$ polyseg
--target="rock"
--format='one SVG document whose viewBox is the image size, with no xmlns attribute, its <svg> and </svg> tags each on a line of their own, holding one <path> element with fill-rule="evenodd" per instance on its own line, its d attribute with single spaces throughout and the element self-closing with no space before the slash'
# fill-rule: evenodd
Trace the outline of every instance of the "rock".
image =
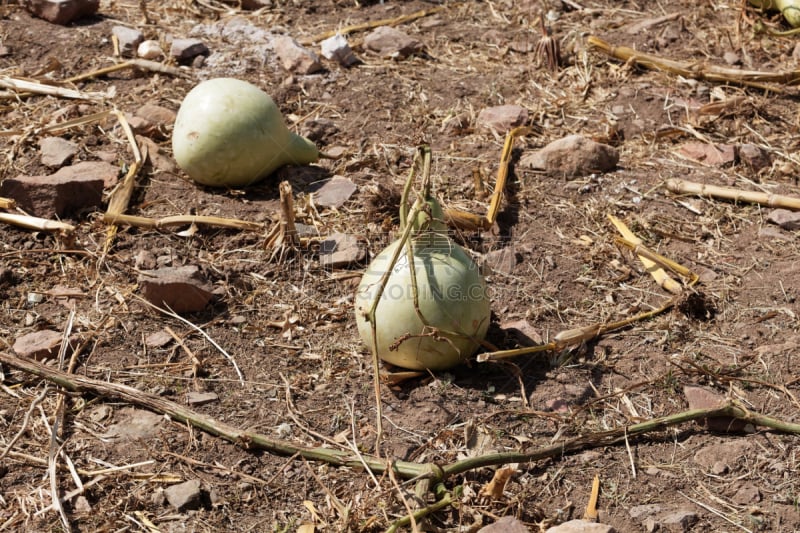
<svg viewBox="0 0 800 533">
<path fill-rule="evenodd" d="M 581 519 L 575 519 L 552 527 L 548 528 L 545 533 L 615 533 L 616 531 L 612 526 Z"/>
<path fill-rule="evenodd" d="M 78 145 L 71 141 L 58 137 L 46 137 L 41 140 L 39 144 L 41 153 L 41 161 L 43 165 L 50 167 L 60 167 L 70 160 L 74 155 L 78 153 L 79 149 Z"/>
<path fill-rule="evenodd" d="M 12 198 L 29 213 L 36 216 L 47 218 L 59 217 L 64 218 L 77 212 L 101 206 L 103 189 L 116 183 L 119 169 L 113 165 L 103 162 L 82 162 L 75 165 L 64 167 L 52 175 L 46 176 L 31 176 L 21 175 L 3 180 L 0 186 L 0 196 Z"/>
<path fill-rule="evenodd" d="M 690 409 L 711 409 L 722 406 L 726 401 L 724 397 L 709 389 L 703 387 L 691 385 L 684 386 L 684 394 Z M 744 430 L 746 426 L 746 422 L 728 417 L 712 417 L 698 422 L 704 424 L 712 431 L 725 432 L 739 432 Z"/>
<path fill-rule="evenodd" d="M 175 58 L 178 63 L 185 64 L 191 63 L 196 57 L 208 55 L 210 51 L 206 45 L 201 40 L 192 38 L 186 39 L 174 39 L 171 44 L 170 51 L 170 56 Z"/>
<path fill-rule="evenodd" d="M 694 524 L 698 521 L 699 517 L 694 511 L 682 509 L 667 514 L 660 517 L 659 522 L 667 531 L 682 532 L 689 531 Z"/>
<path fill-rule="evenodd" d="M 731 501 L 736 504 L 744 506 L 754 505 L 760 502 L 762 498 L 759 488 L 751 483 L 746 483 L 740 487 L 732 497 Z"/>
<path fill-rule="evenodd" d="M 115 423 L 109 427 L 104 436 L 110 438 L 115 438 L 119 442 L 126 442 L 136 440 L 147 440 L 157 435 L 160 431 L 164 422 L 164 417 L 143 409 L 138 409 L 130 407 L 123 407 L 114 414 Z"/>
<path fill-rule="evenodd" d="M 662 506 L 658 504 L 644 504 L 634 506 L 629 509 L 628 513 L 632 520 L 640 522 L 644 521 L 647 518 L 659 514 L 662 510 Z"/>
<path fill-rule="evenodd" d="M 364 247 L 354 235 L 338 233 L 334 233 L 321 243 L 320 248 L 320 262 L 323 267 L 332 268 L 339 268 L 362 262 L 366 259 L 366 251 Z"/>
<path fill-rule="evenodd" d="M 350 47 L 345 36 L 340 34 L 337 34 L 327 39 L 323 40 L 320 44 L 322 56 L 329 60 L 337 61 L 341 65 L 345 67 L 351 66 L 359 61 Z"/>
<path fill-rule="evenodd" d="M 22 0 L 21 2 L 30 13 L 49 22 L 60 25 L 66 25 L 74 20 L 94 14 L 98 9 L 100 4 L 99 0 Z"/>
<path fill-rule="evenodd" d="M 274 37 L 272 41 L 273 48 L 281 63 L 285 70 L 294 74 L 307 75 L 322 70 L 322 66 L 317 55 L 313 52 L 305 48 L 294 39 L 289 36 L 282 35 Z"/>
<path fill-rule="evenodd" d="M 775 209 L 768 213 L 766 219 L 767 221 L 777 225 L 786 230 L 793 231 L 800 229 L 800 212 L 797 212 L 784 209 Z"/>
<path fill-rule="evenodd" d="M 768 152 L 755 144 L 746 143 L 738 147 L 738 156 L 740 163 L 750 168 L 752 171 L 757 172 L 771 165 L 772 163 L 771 158 Z"/>
<path fill-rule="evenodd" d="M 15 353 L 20 356 L 40 360 L 52 358 L 58 355 L 63 335 L 59 332 L 51 330 L 42 330 L 26 334 L 16 339 L 12 347 Z"/>
<path fill-rule="evenodd" d="M 144 40 L 137 46 L 137 55 L 141 58 L 149 60 L 153 60 L 163 57 L 163 52 L 160 43 L 154 40 Z"/>
<path fill-rule="evenodd" d="M 617 150 L 609 145 L 601 144 L 578 135 L 571 135 L 552 142 L 540 150 L 526 155 L 521 158 L 520 165 L 546 171 L 552 175 L 573 177 L 586 175 L 597 172 L 603 172 L 611 170 L 616 166 L 619 160 L 619 154 Z"/>
<path fill-rule="evenodd" d="M 189 481 L 168 487 L 164 491 L 164 495 L 169 504 L 178 511 L 192 510 L 200 508 L 202 498 L 201 484 L 200 480 L 189 480 Z"/>
<path fill-rule="evenodd" d="M 736 151 L 735 146 L 727 144 L 713 144 L 698 142 L 688 142 L 681 146 L 678 151 L 682 155 L 687 158 L 710 166 L 715 166 L 719 167 L 733 164 L 736 159 Z"/>
<path fill-rule="evenodd" d="M 306 121 L 303 125 L 303 128 L 301 134 L 308 139 L 315 142 L 321 141 L 325 138 L 333 135 L 339 131 L 339 129 L 333 121 L 325 118 L 318 118 Z"/>
<path fill-rule="evenodd" d="M 705 445 L 695 453 L 693 460 L 696 464 L 709 470 L 718 472 L 718 474 L 735 469 L 742 457 L 750 451 L 751 446 L 746 440 L 739 440 L 727 441 Z"/>
<path fill-rule="evenodd" d="M 150 348 L 161 348 L 165 346 L 171 342 L 174 338 L 165 330 L 161 330 L 148 335 L 145 339 L 145 345 Z"/>
<path fill-rule="evenodd" d="M 772 227 L 760 227 L 756 237 L 760 240 L 776 241 L 780 241 L 785 242 L 793 240 L 793 237 L 785 234 L 778 230 Z"/>
<path fill-rule="evenodd" d="M 323 184 L 323 185 L 313 192 L 314 203 L 319 206 L 325 207 L 336 208 L 340 207 L 354 194 L 357 189 L 356 185 L 349 179 L 341 176 L 334 176 Z"/>
<path fill-rule="evenodd" d="M 202 311 L 209 302 L 213 295 L 211 291 L 197 266 L 184 266 L 182 267 L 167 267 L 155 270 L 143 271 L 139 277 L 139 285 L 144 298 L 151 303 L 159 307 L 170 309 L 176 313 L 188 313 Z"/>
<path fill-rule="evenodd" d="M 145 104 L 138 109 L 133 116 L 127 117 L 130 125 L 134 132 L 147 137 L 154 138 L 164 139 L 168 137 L 168 129 L 174 124 L 176 116 L 176 112 L 158 105 L 152 104 Z"/>
<path fill-rule="evenodd" d="M 732 66 L 741 64 L 741 56 L 737 53 L 729 50 L 723 53 L 723 59 L 727 64 Z"/>
<path fill-rule="evenodd" d="M 519 258 L 516 252 L 510 248 L 508 247 L 487 253 L 484 257 L 483 263 L 484 269 L 489 269 L 491 272 L 498 273 L 505 275 L 511 275 L 514 269 L 519 262 Z"/>
<path fill-rule="evenodd" d="M 364 39 L 363 45 L 365 49 L 378 53 L 383 57 L 387 57 L 395 59 L 404 59 L 411 55 L 420 53 L 424 50 L 424 46 L 422 42 L 395 28 L 387 26 L 380 26 L 367 35 Z"/>
<path fill-rule="evenodd" d="M 512 516 L 506 516 L 501 518 L 489 525 L 485 526 L 478 530 L 478 533 L 530 533 L 530 530 L 524 523 Z"/>
<path fill-rule="evenodd" d="M 525 319 L 522 319 L 513 321 L 501 323 L 499 328 L 513 335 L 522 346 L 531 346 L 543 344 L 543 340 L 539 332 Z"/>
<path fill-rule="evenodd" d="M 506 132 L 525 123 L 528 118 L 528 109 L 517 105 L 502 105 L 483 109 L 480 112 L 476 121 L 477 127 L 493 131 L 505 135 Z"/>
<path fill-rule="evenodd" d="M 144 35 L 140 30 L 126 26 L 118 25 L 112 27 L 112 34 L 118 41 L 120 54 L 124 57 L 133 57 L 135 54 L 139 46 L 144 40 Z"/>
<path fill-rule="evenodd" d="M 84 515 L 88 514 L 92 512 L 92 508 L 85 496 L 78 496 L 72 504 L 72 508 L 75 513 Z"/>
<path fill-rule="evenodd" d="M 189 391 L 186 396 L 188 405 L 197 406 L 218 401 L 219 398 L 217 394 L 212 392 L 203 392 Z"/>
</svg>

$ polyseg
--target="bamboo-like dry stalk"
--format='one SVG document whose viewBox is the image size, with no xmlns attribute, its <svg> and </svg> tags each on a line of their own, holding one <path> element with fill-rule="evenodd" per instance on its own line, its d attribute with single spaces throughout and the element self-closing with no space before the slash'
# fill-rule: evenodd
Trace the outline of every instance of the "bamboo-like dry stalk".
<svg viewBox="0 0 800 533">
<path fill-rule="evenodd" d="M 91 92 L 82 92 L 72 89 L 45 84 L 34 81 L 15 78 L 7 76 L 0 76 L 0 88 L 5 88 L 20 92 L 56 96 L 66 98 L 88 100 L 101 100 L 107 96 L 103 93 Z"/>
<path fill-rule="evenodd" d="M 177 215 L 159 218 L 158 219 L 134 215 L 105 213 L 102 218 L 103 222 L 110 224 L 119 225 L 124 224 L 135 227 L 153 229 L 159 229 L 176 226 L 194 225 L 200 225 L 249 231 L 262 231 L 266 228 L 265 224 L 237 219 L 231 219 L 219 217 L 198 215 Z"/>
<path fill-rule="evenodd" d="M 311 45 L 328 38 L 340 34 L 345 36 L 356 32 L 372 29 L 383 26 L 394 26 L 402 24 L 437 13 L 443 10 L 454 7 L 457 4 L 451 4 L 428 9 L 426 9 L 405 15 L 358 24 L 347 26 L 322 33 L 299 41 L 304 45 Z"/>
<path fill-rule="evenodd" d="M 16 206 L 16 201 L 13 199 L 6 198 L 0 197 L 0 208 L 7 209 L 14 209 Z"/>
<path fill-rule="evenodd" d="M 113 111 L 125 133 L 133 152 L 134 160 L 124 178 L 118 185 L 111 195 L 107 209 L 107 214 L 113 216 L 122 214 L 128 207 L 133 191 L 135 184 L 135 179 L 147 156 L 147 146 L 144 147 L 144 158 L 141 152 L 132 130 L 127 120 L 122 112 L 117 109 Z M 103 255 L 107 254 L 116 235 L 118 229 L 117 225 L 112 223 L 108 228 L 104 245 Z"/>
<path fill-rule="evenodd" d="M 624 238 L 618 238 L 614 241 L 625 246 L 631 250 L 639 256 L 642 256 L 656 263 L 662 267 L 666 268 L 679 275 L 689 279 L 689 286 L 696 284 L 699 280 L 699 275 L 680 264 L 656 252 L 651 250 L 640 243 L 638 244 Z"/>
<path fill-rule="evenodd" d="M 70 233 L 74 231 L 76 227 L 64 222 L 41 218 L 27 215 L 12 213 L 0 213 L 0 222 L 28 229 L 40 231 L 46 231 L 50 232 L 55 231 Z"/>
<path fill-rule="evenodd" d="M 638 254 L 637 256 L 647 270 L 661 287 L 674 294 L 679 294 L 683 291 L 681 285 L 668 275 L 665 270 L 654 261 L 643 254 Z M 627 241 L 639 246 L 642 242 L 623 222 L 609 213 L 608 217 L 611 222 Z"/>
<path fill-rule="evenodd" d="M 768 85 L 773 84 L 794 86 L 800 84 L 800 69 L 796 69 L 782 72 L 750 71 L 707 64 L 699 61 L 685 62 L 665 58 L 651 54 L 637 51 L 625 46 L 615 46 L 595 36 L 588 36 L 587 43 L 592 47 L 614 58 L 624 62 L 630 62 L 643 67 L 667 72 L 689 78 L 721 83 L 730 83 L 748 86 L 780 92 L 780 87 Z"/>
<path fill-rule="evenodd" d="M 754 191 L 748 191 L 730 187 L 718 186 L 678 179 L 671 179 L 666 181 L 666 186 L 669 191 L 678 194 L 691 194 L 708 198 L 729 200 L 735 202 L 753 203 L 770 207 L 794 210 L 800 210 L 800 198 L 777 194 L 772 194 Z"/>
<path fill-rule="evenodd" d="M 72 83 L 101 76 L 114 72 L 122 70 L 135 68 L 180 77 L 191 77 L 188 73 L 174 67 L 150 60 L 140 59 L 134 59 L 74 76 L 64 80 L 68 83 Z"/>
</svg>

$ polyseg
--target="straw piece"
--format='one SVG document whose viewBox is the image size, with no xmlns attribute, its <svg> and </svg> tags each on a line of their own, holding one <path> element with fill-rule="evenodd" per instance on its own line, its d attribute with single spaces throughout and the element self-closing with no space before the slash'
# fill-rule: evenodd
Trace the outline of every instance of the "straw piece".
<svg viewBox="0 0 800 533">
<path fill-rule="evenodd" d="M 7 209 L 14 209 L 16 206 L 16 201 L 13 199 L 6 198 L 0 197 L 0 208 Z"/>
<path fill-rule="evenodd" d="M 27 215 L 8 213 L 0 213 L 0 222 L 2 222 L 24 228 L 41 231 L 60 231 L 70 233 L 74 231 L 75 227 L 69 224 L 63 222 L 47 219 Z"/>
<path fill-rule="evenodd" d="M 777 194 L 772 194 L 754 191 L 747 191 L 735 188 L 711 185 L 677 179 L 671 179 L 666 181 L 666 186 L 669 191 L 678 194 L 692 194 L 707 198 L 731 200 L 736 203 L 740 202 L 753 203 L 770 207 L 800 210 L 800 198 Z"/>
<path fill-rule="evenodd" d="M 230 219 L 212 216 L 192 215 L 177 215 L 160 218 L 158 219 L 140 216 L 121 214 L 105 213 L 102 220 L 106 223 L 117 225 L 125 224 L 133 227 L 159 229 L 173 226 L 196 225 L 202 225 L 251 231 L 260 231 L 264 230 L 266 226 L 260 223 L 236 219 Z"/>
<path fill-rule="evenodd" d="M 643 255 L 637 255 L 647 271 L 653 276 L 659 286 L 672 293 L 677 294 L 681 293 L 682 289 L 681 285 L 668 275 L 665 270 L 658 265 L 655 261 Z M 610 214 L 607 216 L 611 222 L 623 236 L 626 240 L 637 245 L 643 243 L 622 221 Z"/>
<path fill-rule="evenodd" d="M 66 88 L 43 84 L 38 82 L 5 76 L 0 76 L 0 88 L 11 89 L 15 91 L 56 96 L 67 98 L 89 100 L 101 100 L 105 98 L 106 94 L 94 92 L 88 93 Z"/>
</svg>

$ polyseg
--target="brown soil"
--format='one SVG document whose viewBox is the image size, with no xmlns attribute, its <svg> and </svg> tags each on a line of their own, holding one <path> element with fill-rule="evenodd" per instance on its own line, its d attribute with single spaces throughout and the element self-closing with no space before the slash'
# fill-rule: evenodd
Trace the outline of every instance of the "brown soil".
<svg viewBox="0 0 800 533">
<path fill-rule="evenodd" d="M 98 16 L 65 28 L 31 18 L 21 6 L 3 4 L 0 74 L 58 81 L 112 64 L 111 27 L 133 25 L 155 40 L 199 34 L 212 51 L 205 64 L 188 68 L 188 78 L 125 70 L 78 83 L 77 89 L 108 93 L 103 102 L 77 102 L 48 96 L 2 97 L 2 129 L 0 177 L 44 174 L 38 147 L 42 126 L 116 107 L 131 113 L 147 102 L 177 110 L 183 96 L 199 79 L 235 75 L 269 91 L 297 131 L 313 136 L 323 150 L 345 148 L 342 159 L 282 170 L 251 189 L 224 192 L 198 187 L 170 165 L 169 133 L 155 138 L 167 160 L 142 169 L 127 213 L 151 217 L 193 213 L 271 223 L 277 219 L 278 182 L 288 179 L 295 193 L 298 221 L 316 225 L 320 234 L 355 233 L 374 255 L 390 241 L 398 191 L 420 142 L 432 146 L 434 187 L 445 204 L 484 214 L 488 204 L 474 196 L 472 171 L 495 175 L 504 138 L 473 126 L 480 109 L 507 103 L 527 107 L 534 133 L 517 141 L 513 160 L 560 137 L 576 133 L 615 144 L 622 157 L 615 171 L 570 179 L 512 165 L 512 179 L 495 229 L 482 235 L 465 231 L 459 237 L 480 263 L 491 251 L 510 248 L 519 259 L 512 271 L 487 275 L 493 302 L 489 341 L 502 350 L 524 342 L 504 325 L 524 319 L 545 342 L 564 329 L 614 321 L 658 307 L 668 299 L 631 252 L 617 244 L 609 213 L 625 221 L 649 247 L 701 275 L 694 295 L 667 312 L 564 351 L 468 365 L 383 388 L 384 453 L 398 459 L 439 464 L 497 451 L 532 450 L 686 410 L 685 385 L 703 385 L 753 412 L 798 422 L 798 246 L 795 234 L 766 222 L 770 208 L 670 194 L 664 180 L 675 178 L 797 196 L 797 98 L 792 87 L 783 92 L 685 79 L 619 62 L 586 47 L 587 35 L 684 61 L 766 70 L 793 69 L 795 38 L 759 34 L 757 25 L 786 26 L 737 2 L 467 1 L 399 26 L 425 43 L 426 53 L 403 60 L 384 59 L 358 48 L 365 32 L 350 35 L 362 63 L 347 70 L 327 61 L 323 73 L 292 77 L 258 44 L 219 31 L 232 17 L 303 40 L 340 26 L 384 19 L 436 6 L 429 2 L 275 1 L 276 6 L 249 13 L 214 2 L 147 2 L 150 24 L 144 24 L 139 1 L 103 2 Z M 122 228 L 105 255 L 106 226 L 97 213 L 82 213 L 69 220 L 78 227 L 72 239 L 5 225 L 0 253 L 0 338 L 8 348 L 23 334 L 45 329 L 72 332 L 81 346 L 74 374 L 121 384 L 185 405 L 189 392 L 214 392 L 217 400 L 191 408 L 226 424 L 303 445 L 373 453 L 376 425 L 371 356 L 357 335 L 351 303 L 363 265 L 333 271 L 320 268 L 318 244 L 275 258 L 262 233 L 202 227 L 195 232 Z M 57 483 L 67 521 L 75 531 L 295 531 L 305 522 L 322 531 L 383 531 L 415 504 L 412 495 L 388 476 L 245 448 L 105 396 L 85 393 L 67 396 L 60 429 Z M 534 531 L 584 513 L 595 475 L 600 477 L 599 520 L 621 531 L 645 531 L 649 521 L 677 531 L 663 515 L 685 510 L 691 531 L 800 531 L 797 436 L 759 427 L 729 433 L 691 422 L 544 460 L 519 464 L 499 500 L 480 496 L 494 468 L 478 468 L 444 481 L 446 490 L 460 489 L 459 500 L 418 523 L 421 530 L 474 531 L 504 515 L 515 515 Z M 59 396 L 55 386 L 5 364 L 3 372 L 0 486 L 0 521 L 7 530 L 46 531 L 63 528 L 51 505 L 47 460 Z M 192 324 L 153 311 L 137 297 L 138 262 L 144 254 L 163 266 L 198 265 L 214 287 L 215 301 L 206 311 L 183 317 Z M 98 160 L 101 154 L 128 168 L 131 150 L 115 118 L 58 133 L 81 145 L 76 160 Z M 679 154 L 681 144 L 698 141 L 726 144 L 755 143 L 769 152 L 772 164 L 757 172 L 739 160 L 721 168 L 686 159 Z M 304 200 L 319 183 L 337 174 L 353 180 L 359 190 L 343 207 L 312 212 Z M 561 45 L 562 66 L 556 74 L 540 66 L 534 48 L 541 34 L 536 20 L 544 5 L 558 17 L 548 24 Z M 204 496 L 197 509 L 179 511 L 164 502 L 163 489 L 188 480 L 200 480 Z M 37 304 L 28 297 L 60 286 L 81 294 L 67 302 L 49 295 Z M 168 328 L 180 339 L 149 347 L 144 340 Z M 631 34 L 630 25 L 673 13 L 680 15 Z M 702 105 L 737 98 L 713 114 L 698 114 Z M 463 118 L 466 128 L 448 126 L 451 117 Z"/>
</svg>

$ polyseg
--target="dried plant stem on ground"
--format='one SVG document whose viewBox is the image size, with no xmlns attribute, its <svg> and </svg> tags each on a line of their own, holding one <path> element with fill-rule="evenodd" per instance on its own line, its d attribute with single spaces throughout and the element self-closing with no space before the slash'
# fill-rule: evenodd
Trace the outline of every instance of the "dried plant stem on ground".
<svg viewBox="0 0 800 533">
<path fill-rule="evenodd" d="M 660 57 L 653 54 L 640 52 L 625 46 L 615 46 L 595 36 L 589 36 L 587 41 L 590 46 L 614 58 L 624 62 L 629 62 L 644 67 L 663 71 L 689 78 L 721 83 L 731 83 L 780 92 L 782 88 L 767 84 L 796 85 L 800 84 L 800 70 L 795 70 L 780 72 L 749 71 L 706 64 L 700 61 L 684 62 Z"/>
<path fill-rule="evenodd" d="M 70 233 L 74 232 L 75 227 L 70 224 L 58 221 L 20 214 L 12 213 L 0 213 L 0 222 L 28 229 L 40 231 L 46 231 Z"/>
<path fill-rule="evenodd" d="M 772 417 L 751 412 L 735 402 L 727 402 L 719 407 L 689 410 L 605 431 L 578 436 L 534 450 L 492 453 L 460 460 L 443 465 L 405 461 L 389 461 L 373 456 L 363 455 L 357 456 L 349 451 L 320 447 L 302 446 L 254 432 L 239 429 L 166 399 L 125 385 L 66 373 L 32 360 L 26 360 L 0 350 L 0 362 L 14 368 L 40 377 L 72 393 L 88 393 L 129 403 L 169 417 L 176 422 L 187 424 L 248 450 L 263 450 L 273 453 L 324 462 L 337 466 L 358 469 L 366 468 L 379 474 L 391 468 L 398 477 L 405 479 L 431 479 L 434 492 L 442 490 L 442 483 L 451 477 L 484 467 L 516 463 L 524 463 L 561 456 L 588 448 L 613 445 L 629 438 L 689 422 L 720 417 L 733 418 L 758 426 L 789 434 L 800 435 L 800 425 Z"/>
<path fill-rule="evenodd" d="M 671 179 L 666 182 L 666 186 L 669 191 L 678 194 L 690 194 L 708 198 L 729 200 L 735 202 L 753 203 L 770 207 L 794 210 L 800 210 L 800 198 L 777 194 L 772 194 L 754 191 L 747 191 L 735 188 L 711 185 L 677 179 Z"/>
<path fill-rule="evenodd" d="M 0 197 L 0 208 L 5 209 L 14 209 L 16 206 L 16 202 L 14 199 L 4 198 Z"/>
<path fill-rule="evenodd" d="M 248 231 L 261 231 L 265 230 L 265 224 L 243 220 L 199 215 L 175 215 L 156 219 L 147 217 L 131 215 L 105 213 L 102 218 L 103 222 L 116 225 L 127 225 L 140 228 L 160 229 L 177 226 L 198 225 Z"/>
<path fill-rule="evenodd" d="M 26 94 L 32 94 L 49 95 L 72 99 L 87 100 L 101 100 L 105 98 L 104 93 L 92 92 L 83 92 L 72 89 L 45 84 L 34 81 L 14 78 L 6 76 L 0 76 L 0 88 L 10 89 L 22 94 L 14 94 L 9 96 L 9 98 L 16 98 Z"/>
</svg>

